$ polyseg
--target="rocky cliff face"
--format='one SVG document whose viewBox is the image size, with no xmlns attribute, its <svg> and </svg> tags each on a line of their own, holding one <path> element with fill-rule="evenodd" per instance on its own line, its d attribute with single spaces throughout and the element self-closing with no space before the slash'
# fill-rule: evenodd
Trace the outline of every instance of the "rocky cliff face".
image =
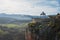
<svg viewBox="0 0 60 40">
<path fill-rule="evenodd" d="M 60 27 L 60 24 L 59 26 L 60 22 L 60 15 L 55 15 L 57 16 L 51 17 L 51 21 L 53 18 L 53 21 L 49 22 L 49 25 L 45 26 L 40 23 L 30 23 L 28 30 L 29 29 L 31 33 L 32 34 L 34 35 L 31 37 L 35 37 L 35 40 L 60 40 L 60 29 L 59 31 Z"/>
</svg>

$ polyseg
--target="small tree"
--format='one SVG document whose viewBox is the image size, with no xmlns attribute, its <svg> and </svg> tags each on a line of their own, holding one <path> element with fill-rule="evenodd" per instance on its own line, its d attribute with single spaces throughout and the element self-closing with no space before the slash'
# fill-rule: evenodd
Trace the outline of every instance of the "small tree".
<svg viewBox="0 0 60 40">
<path fill-rule="evenodd" d="M 39 15 L 46 15 L 44 12 L 44 11 Z"/>
</svg>

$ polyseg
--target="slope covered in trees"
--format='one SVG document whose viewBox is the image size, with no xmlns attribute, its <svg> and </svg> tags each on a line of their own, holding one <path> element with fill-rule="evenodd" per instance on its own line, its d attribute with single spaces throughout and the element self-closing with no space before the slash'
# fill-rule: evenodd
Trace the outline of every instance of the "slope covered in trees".
<svg viewBox="0 0 60 40">
<path fill-rule="evenodd" d="M 29 23 L 28 26 L 29 31 L 30 31 L 33 38 L 31 39 L 36 40 L 60 40 L 60 14 L 59 14 L 55 16 L 49 16 L 51 20 L 51 22 L 50 20 L 47 26 L 42 25 L 40 21 L 40 24 L 39 22 L 33 23 Z"/>
</svg>

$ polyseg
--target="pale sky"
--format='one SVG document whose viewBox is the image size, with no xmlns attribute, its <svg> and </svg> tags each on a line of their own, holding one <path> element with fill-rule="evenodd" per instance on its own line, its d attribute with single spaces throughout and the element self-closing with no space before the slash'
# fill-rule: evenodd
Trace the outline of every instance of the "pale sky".
<svg viewBox="0 0 60 40">
<path fill-rule="evenodd" d="M 47 14 L 55 14 L 59 12 L 60 12 L 60 0 L 0 0 L 0 13 L 15 14 L 23 14 L 27 15 L 25 14 L 30 15 L 38 15 L 43 11 Z"/>
</svg>

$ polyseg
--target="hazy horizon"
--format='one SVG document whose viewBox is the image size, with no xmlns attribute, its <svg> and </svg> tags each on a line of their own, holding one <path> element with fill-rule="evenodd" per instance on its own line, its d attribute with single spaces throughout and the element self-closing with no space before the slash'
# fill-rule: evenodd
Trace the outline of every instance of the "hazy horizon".
<svg viewBox="0 0 60 40">
<path fill-rule="evenodd" d="M 30 15 L 41 15 L 39 14 L 43 11 L 47 14 L 56 14 L 60 12 L 60 0 L 0 0 L 0 13 L 15 14 L 19 14 Z"/>
</svg>

